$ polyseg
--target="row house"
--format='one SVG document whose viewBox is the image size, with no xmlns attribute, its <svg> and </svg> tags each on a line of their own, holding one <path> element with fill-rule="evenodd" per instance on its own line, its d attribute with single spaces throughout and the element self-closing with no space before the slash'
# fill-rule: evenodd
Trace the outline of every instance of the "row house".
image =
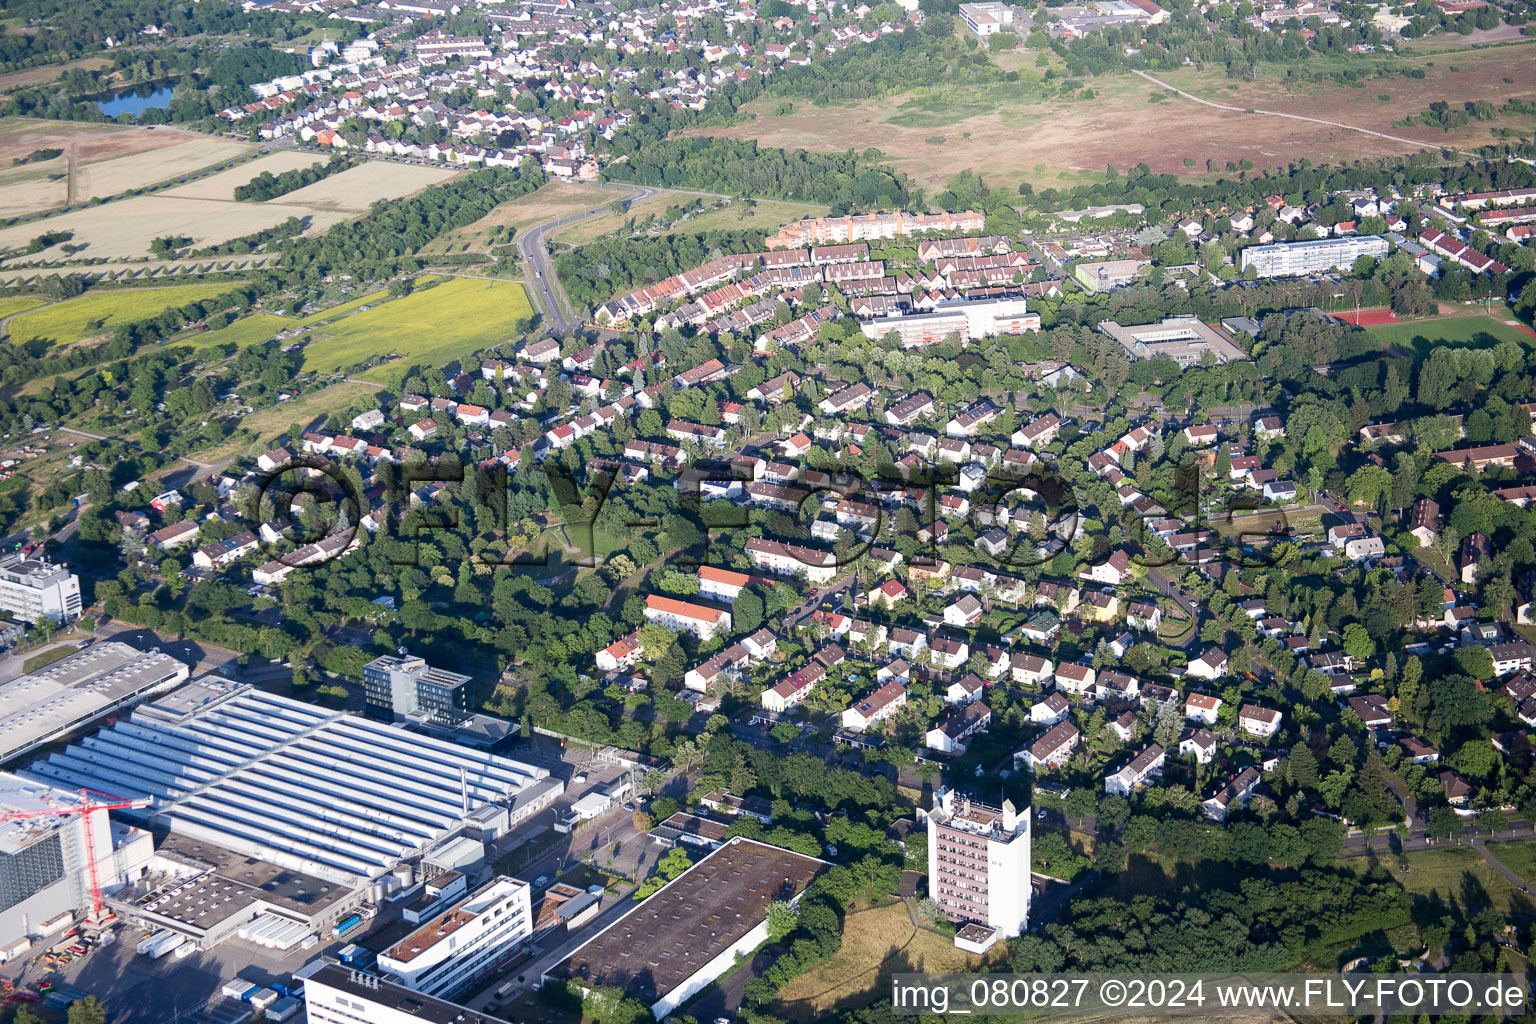
<svg viewBox="0 0 1536 1024">
<path fill-rule="evenodd" d="M 1066 765 L 1081 742 L 1081 731 L 1070 721 L 1062 721 L 1055 725 L 1024 749 L 1014 755 L 1015 763 L 1037 773 Z"/>
<path fill-rule="evenodd" d="M 1104 781 L 1106 794 L 1117 795 L 1129 797 L 1160 777 L 1166 760 L 1165 748 L 1156 743 L 1152 743 L 1133 757 L 1130 762 L 1116 772 L 1106 775 Z"/>
<path fill-rule="evenodd" d="M 876 725 L 895 714 L 907 703 L 908 693 L 906 686 L 896 679 L 891 679 L 860 701 L 842 712 L 840 716 L 840 726 L 856 732 L 862 732 Z"/>
</svg>

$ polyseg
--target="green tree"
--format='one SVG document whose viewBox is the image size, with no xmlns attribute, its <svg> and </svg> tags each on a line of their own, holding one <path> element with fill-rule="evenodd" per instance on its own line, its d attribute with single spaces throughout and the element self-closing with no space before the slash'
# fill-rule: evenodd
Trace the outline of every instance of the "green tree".
<svg viewBox="0 0 1536 1024">
<path fill-rule="evenodd" d="M 105 1024 L 107 1018 L 104 1010 L 96 996 L 91 995 L 72 1003 L 69 1007 L 67 1017 L 67 1024 Z"/>
</svg>

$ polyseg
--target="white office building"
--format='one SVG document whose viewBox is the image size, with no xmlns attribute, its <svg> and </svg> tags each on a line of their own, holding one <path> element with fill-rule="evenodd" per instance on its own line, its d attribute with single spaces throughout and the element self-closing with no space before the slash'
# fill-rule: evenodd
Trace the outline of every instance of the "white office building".
<svg viewBox="0 0 1536 1024">
<path fill-rule="evenodd" d="M 979 39 L 1001 32 L 1014 30 L 1014 10 L 1010 6 L 990 0 L 981 2 L 959 4 L 958 12 L 966 28 L 971 34 Z"/>
<path fill-rule="evenodd" d="M 1028 808 L 1017 810 L 1009 800 L 999 808 L 957 796 L 952 789 L 942 788 L 935 793 L 935 806 L 926 814 L 930 896 L 950 921 L 976 924 L 999 931 L 1006 937 L 1018 936 L 1027 925 L 1031 893 L 1031 828 Z"/>
<path fill-rule="evenodd" d="M 533 930 L 529 884 L 507 876 L 499 876 L 442 914 L 425 923 L 377 957 L 379 970 L 407 988 L 430 995 L 449 999 L 492 975 L 516 954 Z"/>
<path fill-rule="evenodd" d="M 961 301 L 943 304 L 932 312 L 880 317 L 862 322 L 861 330 L 870 340 L 880 340 L 894 333 L 903 348 L 940 344 L 951 334 L 957 335 L 962 343 L 975 339 L 1040 331 L 1040 315 L 1028 312 L 1025 298 L 1000 298 L 980 301 Z"/>
<path fill-rule="evenodd" d="M 374 975 L 364 973 L 326 960 L 317 969 L 312 965 L 303 969 L 305 1011 L 309 1024 L 505 1024 L 500 1019 L 414 991 Z"/>
<path fill-rule="evenodd" d="M 1358 235 L 1255 246 L 1243 249 L 1241 253 L 1241 269 L 1245 272 L 1253 266 L 1259 278 L 1294 276 L 1322 272 L 1334 269 L 1349 270 L 1360 256 L 1367 255 L 1380 259 L 1388 255 L 1389 245 L 1385 238 L 1373 235 Z"/>
<path fill-rule="evenodd" d="M 0 611 L 23 623 L 30 625 L 45 617 L 56 623 L 66 623 L 80 617 L 82 610 L 81 594 L 78 577 L 65 566 L 53 563 L 41 558 L 15 556 L 0 562 Z"/>
</svg>

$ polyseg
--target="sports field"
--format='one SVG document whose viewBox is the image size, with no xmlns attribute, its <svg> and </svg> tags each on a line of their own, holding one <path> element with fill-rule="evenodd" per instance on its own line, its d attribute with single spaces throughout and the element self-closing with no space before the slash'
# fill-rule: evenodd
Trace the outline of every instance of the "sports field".
<svg viewBox="0 0 1536 1024">
<path fill-rule="evenodd" d="M 315 328 L 308 336 L 304 350 L 305 369 L 330 374 L 378 355 L 392 354 L 411 361 L 440 365 L 517 334 L 516 321 L 529 317 L 532 309 L 523 287 L 517 283 L 453 277 L 439 284 Z M 363 379 L 383 382 L 390 369 L 382 365 L 362 374 Z"/>
<path fill-rule="evenodd" d="M 1408 321 L 1367 327 L 1370 332 L 1398 351 L 1406 353 L 1410 351 L 1419 359 L 1427 358 L 1434 348 L 1444 346 L 1479 348 L 1493 347 L 1508 340 L 1524 347 L 1536 347 L 1536 339 L 1502 320 L 1485 314 L 1474 313 L 1433 319 Z"/>
<path fill-rule="evenodd" d="M 18 343 L 46 342 L 54 344 L 68 344 L 112 331 L 119 324 L 132 322 L 153 316 L 167 309 L 224 294 L 234 286 L 228 283 L 155 288 L 142 288 L 95 292 L 16 316 L 9 322 L 9 340 Z"/>
<path fill-rule="evenodd" d="M 1364 309 L 1357 312 L 1352 311 L 1332 314 L 1338 319 L 1356 326 L 1365 327 L 1399 323 L 1399 319 L 1389 308 L 1376 308 L 1374 309 Z"/>
</svg>

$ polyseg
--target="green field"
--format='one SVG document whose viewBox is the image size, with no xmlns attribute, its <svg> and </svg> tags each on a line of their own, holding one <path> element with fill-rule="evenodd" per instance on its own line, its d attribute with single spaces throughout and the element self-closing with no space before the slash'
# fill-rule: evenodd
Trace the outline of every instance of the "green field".
<svg viewBox="0 0 1536 1024">
<path fill-rule="evenodd" d="M 288 402 L 257 411 L 244 418 L 241 424 L 243 428 L 254 432 L 263 443 L 269 443 L 284 433 L 294 424 L 308 427 L 311 422 L 332 412 L 345 409 L 358 397 L 375 393 L 377 389 L 369 385 L 351 381 L 341 381 Z"/>
<path fill-rule="evenodd" d="M 9 336 L 12 341 L 25 344 L 40 341 L 56 344 L 69 344 L 111 331 L 117 326 L 151 317 L 167 309 L 221 295 L 231 290 L 231 284 L 205 284 L 170 287 L 91 292 L 76 298 L 14 317 L 9 323 Z"/>
<path fill-rule="evenodd" d="M 1411 350 L 1417 359 L 1427 358 L 1434 347 L 1446 345 L 1475 348 L 1492 347 L 1504 341 L 1511 341 L 1527 347 L 1536 347 L 1536 339 L 1499 319 L 1485 314 L 1475 313 L 1449 317 L 1374 326 L 1366 328 L 1385 343 L 1405 353 Z"/>
<path fill-rule="evenodd" d="M 279 332 L 294 326 L 294 322 L 286 318 L 272 314 L 254 314 L 234 322 L 222 329 L 196 334 L 180 340 L 174 344 L 202 348 L 233 343 L 240 348 L 265 341 Z"/>
<path fill-rule="evenodd" d="M 1415 895 L 1428 896 L 1470 908 L 1491 906 L 1505 912 L 1510 909 L 1511 899 L 1519 893 L 1505 877 L 1486 862 L 1478 851 L 1468 846 L 1451 846 L 1405 854 L 1408 871 L 1402 871 L 1398 856 L 1340 858 L 1338 865 L 1361 875 L 1376 866 L 1384 867 L 1402 887 Z M 1532 845 L 1528 843 L 1495 844 L 1493 851 L 1500 860 L 1518 873 L 1519 869 L 1511 860 L 1523 864 L 1515 847 Z"/>
<path fill-rule="evenodd" d="M 241 319 L 219 330 L 195 335 L 180 340 L 176 343 L 201 348 L 234 343 L 238 348 L 265 341 L 283 331 L 299 327 L 316 325 L 344 316 L 361 306 L 388 301 L 384 291 L 377 291 L 353 298 L 302 318 L 292 318 L 270 313 L 256 313 Z M 420 282 L 425 282 L 433 278 L 423 277 Z"/>
<path fill-rule="evenodd" d="M 451 278 L 438 285 L 343 318 L 312 332 L 304 350 L 306 369 L 330 374 L 375 355 L 392 354 L 436 366 L 516 335 L 516 322 L 531 315 L 531 305 L 521 284 L 466 278 Z M 389 373 L 388 367 L 377 367 L 361 376 L 369 380 L 382 381 Z"/>
<path fill-rule="evenodd" d="M 0 320 L 13 314 L 45 304 L 48 300 L 38 296 L 16 296 L 0 298 Z"/>
</svg>

